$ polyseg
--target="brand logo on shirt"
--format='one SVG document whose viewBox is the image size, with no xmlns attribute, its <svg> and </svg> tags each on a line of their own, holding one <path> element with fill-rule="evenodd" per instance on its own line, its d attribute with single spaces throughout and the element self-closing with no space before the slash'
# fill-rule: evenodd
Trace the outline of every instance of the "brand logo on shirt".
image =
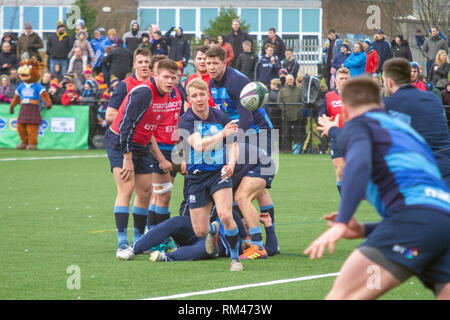
<svg viewBox="0 0 450 320">
<path fill-rule="evenodd" d="M 331 101 L 331 105 L 333 108 L 342 107 L 342 101 L 340 100 L 333 100 L 335 101 Z"/>
<path fill-rule="evenodd" d="M 446 192 L 442 190 L 429 187 L 427 187 L 424 189 L 425 195 L 426 197 L 430 197 L 436 199 L 449 203 L 450 203 L 450 193 Z"/>
<path fill-rule="evenodd" d="M 393 246 L 392 250 L 397 253 L 404 255 L 407 259 L 412 259 L 417 256 L 418 256 L 419 252 L 417 248 L 414 247 L 408 248 L 397 244 Z"/>
</svg>

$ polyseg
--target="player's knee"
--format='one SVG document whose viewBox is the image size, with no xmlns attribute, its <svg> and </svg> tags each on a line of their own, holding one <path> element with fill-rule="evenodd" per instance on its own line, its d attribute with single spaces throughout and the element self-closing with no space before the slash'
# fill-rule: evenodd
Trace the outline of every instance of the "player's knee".
<svg viewBox="0 0 450 320">
<path fill-rule="evenodd" d="M 237 192 L 234 196 L 234 200 L 238 206 L 241 206 L 246 204 L 251 201 L 250 200 L 248 196 L 243 192 Z"/>
<path fill-rule="evenodd" d="M 195 235 L 199 238 L 203 238 L 203 237 L 207 236 L 208 232 L 208 228 L 201 227 L 197 226 L 194 226 L 194 231 Z"/>
</svg>

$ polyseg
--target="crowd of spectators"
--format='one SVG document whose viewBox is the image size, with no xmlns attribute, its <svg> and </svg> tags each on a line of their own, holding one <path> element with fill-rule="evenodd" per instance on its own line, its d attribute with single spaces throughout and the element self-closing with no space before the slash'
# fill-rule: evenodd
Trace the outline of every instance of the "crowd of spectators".
<svg viewBox="0 0 450 320">
<path fill-rule="evenodd" d="M 48 91 L 54 104 L 68 105 L 98 101 L 103 103 L 103 110 L 116 85 L 132 72 L 133 53 L 136 48 L 148 48 L 153 55 L 164 54 L 179 64 L 181 77 L 190 59 L 191 48 L 190 42 L 184 35 L 182 27 L 173 27 L 163 34 L 157 25 L 151 25 L 148 30 L 142 31 L 137 20 L 130 21 L 129 30 L 120 37 L 114 29 L 106 30 L 100 27 L 89 34 L 82 19 L 78 19 L 74 32 L 68 33 L 64 24 L 59 21 L 55 27 L 55 32 L 48 37 L 44 51 L 44 43 L 31 24 L 26 21 L 23 32 L 16 40 L 11 33 L 6 32 L 1 39 L 0 64 L 0 103 L 10 103 L 16 87 L 20 82 L 17 73 L 18 63 L 24 58 L 35 57 L 46 64 L 47 68 L 43 74 L 41 82 Z M 347 66 L 352 77 L 367 73 L 381 81 L 381 71 L 384 62 L 393 57 L 405 57 L 417 72 L 417 77 L 412 79 L 412 84 L 422 90 L 430 90 L 440 96 L 444 104 L 449 104 L 450 95 L 448 47 L 447 41 L 438 28 L 431 28 L 430 37 L 424 37 L 419 30 L 415 36 L 417 45 L 422 51 L 427 62 L 425 67 L 414 63 L 408 41 L 399 33 L 391 42 L 387 41 L 383 30 L 378 30 L 374 36 L 352 44 L 347 39 L 341 39 L 334 29 L 330 29 L 324 45 L 321 66 L 325 86 L 323 91 L 334 90 L 334 76 L 337 69 Z M 305 134 L 305 117 L 299 108 L 285 107 L 285 103 L 301 103 L 303 98 L 301 89 L 303 72 L 292 48 L 287 47 L 274 28 L 270 28 L 261 46 L 261 53 L 254 52 L 256 47 L 248 33 L 242 29 L 239 20 L 233 20 L 230 33 L 221 35 L 216 38 L 204 37 L 204 44 L 222 47 L 226 54 L 226 63 L 246 75 L 252 81 L 260 81 L 266 85 L 270 93 L 268 108 L 275 107 L 282 110 L 282 115 L 295 134 L 289 137 L 296 145 L 301 143 Z M 269 115 L 274 113 L 268 110 Z"/>
</svg>

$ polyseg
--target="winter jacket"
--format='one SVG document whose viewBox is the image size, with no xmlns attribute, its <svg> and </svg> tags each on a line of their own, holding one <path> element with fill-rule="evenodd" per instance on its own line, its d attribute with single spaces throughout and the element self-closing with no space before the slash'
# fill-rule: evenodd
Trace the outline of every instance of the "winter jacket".
<svg viewBox="0 0 450 320">
<path fill-rule="evenodd" d="M 437 89 L 442 90 L 444 89 L 447 82 L 450 69 L 450 64 L 446 62 L 445 62 L 435 70 L 434 69 L 437 64 L 433 64 L 428 74 L 427 81 L 432 83 L 434 87 L 439 88 Z"/>
<path fill-rule="evenodd" d="M 232 47 L 229 43 L 225 42 L 222 43 L 221 47 L 225 52 L 225 64 L 229 67 L 234 59 L 234 52 Z"/>
<path fill-rule="evenodd" d="M 30 57 L 37 57 L 35 58 L 40 59 L 39 52 L 38 50 L 42 48 L 43 46 L 42 40 L 37 33 L 33 32 L 29 35 L 27 35 L 24 33 L 19 37 L 17 49 L 17 57 L 21 57 L 24 52 L 28 52 L 28 53 Z"/>
<path fill-rule="evenodd" d="M 269 58 L 264 55 L 262 55 L 256 67 L 255 75 L 255 79 L 265 84 L 267 88 L 270 88 L 270 84 L 271 80 L 279 77 L 278 73 L 281 68 L 281 62 L 277 56 L 273 56 Z M 271 62 L 272 57 L 275 59 L 275 63 L 273 65 Z"/>
<path fill-rule="evenodd" d="M 382 70 L 382 67 L 384 63 L 389 57 L 391 48 L 388 42 L 383 39 L 385 38 L 381 39 L 380 39 L 373 42 L 373 49 L 377 52 L 379 60 L 377 71 L 379 74 Z"/>
<path fill-rule="evenodd" d="M 224 40 L 230 44 L 232 46 L 234 54 L 235 60 L 233 60 L 233 66 L 235 66 L 237 57 L 243 52 L 242 43 L 247 40 L 251 42 L 253 42 L 252 41 L 248 33 L 240 29 L 239 29 L 237 34 L 238 35 L 234 34 L 234 30 L 227 34 L 225 39 Z"/>
<path fill-rule="evenodd" d="M 236 69 L 243 73 L 245 75 L 251 80 L 249 81 L 254 81 L 255 79 L 255 69 L 257 64 L 259 60 L 258 55 L 252 52 L 242 52 L 239 56 L 236 61 Z"/>
<path fill-rule="evenodd" d="M 440 50 L 443 50 L 448 53 L 448 46 L 447 42 L 438 35 L 436 35 L 425 40 L 424 44 L 422 48 L 422 52 L 424 56 L 428 61 L 435 62 L 437 52 Z"/>
<path fill-rule="evenodd" d="M 158 40 L 154 39 L 151 41 L 150 50 L 152 52 L 152 56 L 157 55 L 163 54 L 168 56 L 169 54 L 168 42 L 167 41 L 165 38 L 162 37 Z"/>
<path fill-rule="evenodd" d="M 76 48 L 78 47 L 82 50 L 82 55 L 87 57 L 88 59 L 88 64 L 93 65 L 96 61 L 94 52 L 92 47 L 90 43 L 87 39 L 82 42 L 78 39 L 77 39 L 74 44 L 68 55 L 70 59 L 74 54 Z"/>
<path fill-rule="evenodd" d="M 366 52 L 366 63 L 365 72 L 371 74 L 376 73 L 377 67 L 378 69 L 379 58 L 377 52 L 371 48 Z"/>
<path fill-rule="evenodd" d="M 331 66 L 337 70 L 338 69 L 341 67 L 350 55 L 350 53 L 344 54 L 341 52 L 339 52 L 333 59 L 332 64 Z"/>
<path fill-rule="evenodd" d="M 351 77 L 355 77 L 364 73 L 365 72 L 366 62 L 366 54 L 362 52 L 356 52 L 352 54 L 345 60 L 344 67 L 348 68 L 350 71 L 350 75 Z"/>
<path fill-rule="evenodd" d="M 105 55 L 103 59 L 102 58 L 102 63 L 110 64 L 110 75 L 116 76 L 119 80 L 123 80 L 126 76 L 131 70 L 133 61 L 133 56 L 129 50 L 129 49 L 118 46 L 110 50 L 109 54 Z"/>
<path fill-rule="evenodd" d="M 337 35 L 336 34 L 336 38 L 334 41 L 334 45 L 333 45 L 331 61 L 340 53 L 340 49 L 343 43 L 343 40 Z M 323 64 L 327 65 L 328 64 L 328 60 L 330 44 L 331 41 L 328 37 L 324 44 L 322 60 Z"/>
<path fill-rule="evenodd" d="M 181 32 L 180 36 L 176 35 L 172 36 L 170 35 L 174 28 L 174 26 L 168 30 L 164 36 L 170 48 L 169 53 L 169 58 L 175 61 L 182 61 L 184 66 L 186 66 L 190 57 L 190 45 L 188 41 L 184 36 L 182 28 L 179 28 Z"/>
<path fill-rule="evenodd" d="M 124 43 L 123 46 L 124 48 L 128 48 L 131 53 L 135 53 L 134 52 L 138 47 L 138 46 L 141 41 L 142 37 L 142 32 L 139 31 L 139 25 L 139 24 L 137 20 L 132 20 L 129 26 L 130 31 L 125 33 L 122 38 Z M 136 23 L 138 27 L 137 31 L 132 31 L 132 27 Z"/>
<path fill-rule="evenodd" d="M 267 38 L 264 42 L 262 48 L 262 53 L 260 54 L 265 54 L 264 47 L 267 43 L 271 43 L 274 47 L 274 55 L 278 56 L 281 59 L 279 60 L 284 60 L 285 58 L 285 51 L 286 49 L 284 41 L 277 35 L 275 35 L 275 41 L 273 42 L 269 39 Z"/>
<path fill-rule="evenodd" d="M 60 34 L 56 33 L 52 33 L 49 37 L 47 43 L 47 48 L 46 52 L 50 59 L 67 59 L 69 53 L 71 49 L 71 42 L 69 38 L 66 33 Z"/>
<path fill-rule="evenodd" d="M 296 59 L 294 58 L 290 61 L 286 59 L 282 62 L 282 68 L 287 70 L 288 74 L 292 74 L 296 80 L 300 66 Z"/>
<path fill-rule="evenodd" d="M 402 40 L 399 46 L 395 41 L 395 40 L 391 42 L 392 46 L 390 53 L 390 58 L 404 58 L 411 62 L 412 60 L 412 55 L 410 50 L 409 43 L 407 40 Z"/>
<path fill-rule="evenodd" d="M 15 67 L 13 68 L 17 68 L 19 61 L 15 53 L 16 52 L 10 51 L 9 53 L 1 52 L 0 53 L 0 75 L 3 74 L 7 74 L 10 68 Z M 10 67 L 4 68 L 3 67 L 4 64 L 6 64 L 10 65 Z"/>
<path fill-rule="evenodd" d="M 101 59 L 103 58 L 106 45 L 106 38 L 102 35 L 100 39 L 98 39 L 94 38 L 90 40 L 90 43 L 93 50 L 96 63 L 92 66 L 95 67 L 100 67 L 101 65 Z"/>
<path fill-rule="evenodd" d="M 296 106 L 291 105 L 283 106 L 283 103 L 301 103 L 303 100 L 303 93 L 302 88 L 298 87 L 294 86 L 288 86 L 281 88 L 278 94 L 277 99 L 277 103 L 279 103 L 279 107 L 284 110 L 284 120 L 289 121 L 299 121 L 302 117 L 302 111 L 300 105 Z"/>
</svg>

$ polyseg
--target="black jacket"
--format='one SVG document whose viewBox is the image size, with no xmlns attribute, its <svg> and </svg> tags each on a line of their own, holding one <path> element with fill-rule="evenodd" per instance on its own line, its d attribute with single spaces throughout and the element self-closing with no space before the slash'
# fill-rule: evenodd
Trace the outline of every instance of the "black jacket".
<svg viewBox="0 0 450 320">
<path fill-rule="evenodd" d="M 252 52 L 246 53 L 248 52 L 242 52 L 238 57 L 236 63 L 236 69 L 243 73 L 245 75 L 251 80 L 249 81 L 254 81 L 255 73 L 255 69 L 257 64 L 259 60 L 258 55 Z"/>
<path fill-rule="evenodd" d="M 150 48 L 151 53 L 152 51 L 152 56 L 157 55 L 163 54 L 168 56 L 169 55 L 168 42 L 164 37 L 162 37 L 158 40 L 154 39 L 151 41 Z"/>
<path fill-rule="evenodd" d="M 234 31 L 232 31 L 226 35 L 226 42 L 227 42 L 232 46 L 234 53 L 235 58 L 233 61 L 233 66 L 237 65 L 236 64 L 237 57 L 243 52 L 242 43 L 247 40 L 251 42 L 253 42 L 252 41 L 248 33 L 240 29 L 239 30 L 237 35 L 234 34 Z"/>
<path fill-rule="evenodd" d="M 299 64 L 296 60 L 295 58 L 290 61 L 289 62 L 286 58 L 282 63 L 282 68 L 287 70 L 288 74 L 292 74 L 294 77 L 295 80 L 297 77 L 300 65 Z"/>
<path fill-rule="evenodd" d="M 184 36 L 182 32 L 180 36 L 174 35 L 176 36 L 170 36 L 170 33 L 173 31 L 174 27 L 170 28 L 164 36 L 170 48 L 169 58 L 175 61 L 183 61 L 183 65 L 186 66 L 190 57 L 190 45 L 188 41 Z"/>
<path fill-rule="evenodd" d="M 119 80 L 123 80 L 126 76 L 131 70 L 133 61 L 133 56 L 130 51 L 126 48 L 121 47 L 117 46 L 102 58 L 102 63 L 110 64 L 110 75 L 115 75 Z"/>
<path fill-rule="evenodd" d="M 67 35 L 63 36 L 61 40 L 59 40 L 59 36 L 55 33 L 54 33 L 49 36 L 47 43 L 47 48 L 46 52 L 50 59 L 67 59 L 69 53 L 72 48 L 71 45 L 71 41 L 69 37 Z"/>
<path fill-rule="evenodd" d="M 15 53 L 13 52 L 6 53 L 4 52 L 0 52 L 0 74 L 7 74 L 10 68 L 15 67 L 13 68 L 17 68 L 19 63 L 19 61 Z M 10 65 L 11 66 L 7 68 L 3 68 L 3 65 L 6 64 Z"/>
<path fill-rule="evenodd" d="M 391 42 L 392 46 L 390 53 L 389 58 L 404 58 L 408 60 L 408 61 L 412 61 L 412 55 L 410 50 L 408 41 L 403 39 L 399 46 L 394 40 Z"/>
<path fill-rule="evenodd" d="M 275 42 L 271 42 L 269 38 L 265 38 L 267 39 L 263 43 L 261 55 L 265 55 L 265 52 L 264 47 L 267 43 L 271 43 L 274 47 L 274 55 L 278 56 L 280 60 L 284 60 L 285 58 L 285 49 L 286 51 L 285 45 L 282 39 L 277 35 L 276 34 Z"/>
</svg>

